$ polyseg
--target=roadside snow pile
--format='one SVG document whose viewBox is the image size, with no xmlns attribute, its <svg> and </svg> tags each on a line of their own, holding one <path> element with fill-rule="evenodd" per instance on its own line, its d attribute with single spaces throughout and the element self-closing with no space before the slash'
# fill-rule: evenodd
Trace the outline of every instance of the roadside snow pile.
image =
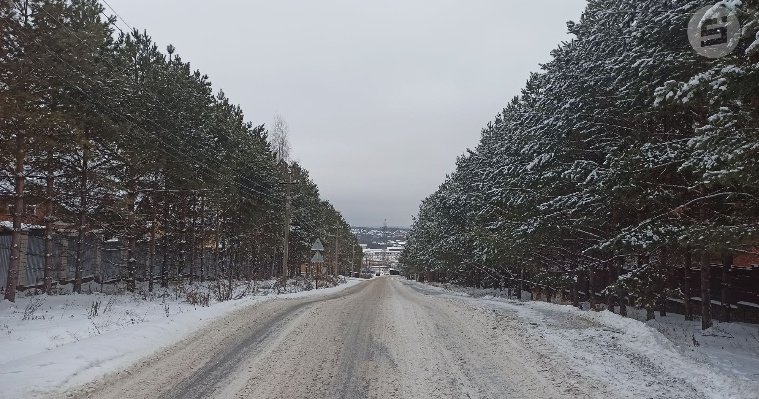
<svg viewBox="0 0 759 399">
<path fill-rule="evenodd" d="M 663 317 L 657 315 L 657 319 L 645 322 L 645 310 L 638 310 L 632 315 L 637 319 L 658 331 L 676 345 L 681 352 L 696 361 L 705 363 L 719 369 L 725 373 L 738 376 L 750 381 L 759 382 L 759 325 L 743 323 L 720 323 L 715 321 L 715 326 L 707 330 L 701 330 L 700 320 L 686 321 L 683 315 L 673 314 Z"/>
<path fill-rule="evenodd" d="M 466 287 L 453 284 L 428 282 L 423 284 L 426 290 L 434 290 L 440 292 L 452 292 L 458 295 L 476 298 L 508 298 L 508 290 L 501 290 L 493 288 L 478 288 Z M 522 298 L 529 301 L 532 297 L 531 292 L 527 291 L 522 291 Z M 513 295 L 516 295 L 516 290 L 514 290 Z"/>
<path fill-rule="evenodd" d="M 712 347 L 706 352 L 691 343 L 692 336 L 677 342 L 672 340 L 650 325 L 606 311 L 599 312 L 583 311 L 568 305 L 559 305 L 540 302 L 530 302 L 517 311 L 520 316 L 526 319 L 539 321 L 535 329 L 563 355 L 574 361 L 575 366 L 586 370 L 589 374 L 602 380 L 612 381 L 621 394 L 634 393 L 633 397 L 643 397 L 647 396 L 666 397 L 668 387 L 687 384 L 695 388 L 692 397 L 698 397 L 702 394 L 709 398 L 756 398 L 759 387 L 755 373 L 759 371 L 756 361 L 752 364 L 745 363 L 732 352 Z M 752 343 L 745 336 L 745 350 L 756 354 L 759 347 L 759 341 Z M 576 321 L 565 326 L 555 320 L 572 320 Z M 575 328 L 584 321 L 589 322 L 585 328 Z M 707 361 L 709 355 L 722 361 Z M 723 368 L 718 366 L 731 363 L 733 367 Z M 754 374 L 753 378 L 748 378 L 746 373 Z M 699 356 L 694 356 L 695 350 L 699 350 Z M 711 334 L 709 329 L 705 334 Z"/>
<path fill-rule="evenodd" d="M 213 284 L 196 285 L 189 289 L 161 289 L 151 294 L 96 294 L 20 296 L 15 304 L 7 301 L 0 301 L 0 384 L 4 398 L 27 397 L 34 392 L 40 392 L 64 385 L 74 385 L 87 382 L 112 371 L 119 370 L 164 347 L 178 342 L 214 319 L 246 306 L 277 298 L 296 298 L 331 294 L 358 284 L 362 280 L 350 279 L 336 287 L 305 291 L 292 282 L 281 288 L 274 280 L 259 282 L 254 286 L 238 283 L 230 301 L 218 302 L 211 293 L 214 289 Z M 208 306 L 188 304 L 186 292 L 202 293 L 209 298 Z"/>
<path fill-rule="evenodd" d="M 653 321 L 645 322 L 606 311 L 596 312 L 580 310 L 571 306 L 532 301 L 522 302 L 500 297 L 500 292 L 456 287 L 454 291 L 419 283 L 409 282 L 416 288 L 434 295 L 444 295 L 463 300 L 476 308 L 505 310 L 518 315 L 519 324 L 535 336 L 550 344 L 552 350 L 568 361 L 570 367 L 600 381 L 605 381 L 621 397 L 671 397 L 672 386 L 693 386 L 693 392 L 684 392 L 686 397 L 729 398 L 759 398 L 759 326 L 740 323 L 723 323 L 703 332 L 698 321 L 685 321 L 682 315 L 660 317 Z M 643 313 L 631 309 L 631 315 L 643 317 Z"/>
</svg>

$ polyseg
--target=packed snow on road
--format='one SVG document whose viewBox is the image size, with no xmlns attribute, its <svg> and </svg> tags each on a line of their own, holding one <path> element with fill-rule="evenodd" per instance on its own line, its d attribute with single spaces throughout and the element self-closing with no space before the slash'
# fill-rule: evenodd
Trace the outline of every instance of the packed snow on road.
<svg viewBox="0 0 759 399">
<path fill-rule="evenodd" d="M 379 398 L 460 397 L 509 397 L 542 398 L 558 397 L 635 398 L 645 397 L 688 398 L 756 398 L 759 343 L 756 329 L 740 323 L 720 324 L 702 333 L 695 324 L 675 315 L 646 323 L 607 312 L 584 311 L 570 306 L 502 298 L 503 292 L 423 284 L 396 277 L 381 277 L 366 281 L 355 279 L 335 288 L 279 295 L 253 296 L 200 308 L 176 299 L 143 299 L 128 295 L 76 295 L 40 297 L 45 301 L 30 315 L 28 308 L 36 298 L 26 298 L 14 306 L 4 305 L 1 315 L 4 331 L 1 344 L 9 353 L 0 366 L 0 383 L 10 397 L 44 397 L 53 396 L 106 398 L 171 397 L 375 397 Z M 96 317 L 90 313 L 93 301 L 109 301 Z"/>
</svg>

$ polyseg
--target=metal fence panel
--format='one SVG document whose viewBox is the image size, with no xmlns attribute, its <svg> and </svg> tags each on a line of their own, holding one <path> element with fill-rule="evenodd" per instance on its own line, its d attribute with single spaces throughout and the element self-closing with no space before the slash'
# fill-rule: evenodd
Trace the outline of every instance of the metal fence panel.
<svg viewBox="0 0 759 399">
<path fill-rule="evenodd" d="M 100 246 L 98 242 L 99 237 L 93 234 L 86 235 L 83 249 L 83 260 L 82 258 L 83 266 L 82 275 L 83 279 L 87 279 L 94 278 L 98 272 L 97 268 L 97 253 L 100 249 Z"/>
<path fill-rule="evenodd" d="M 101 258 L 102 278 L 105 282 L 117 280 L 121 278 L 121 275 L 124 261 L 123 256 L 123 242 L 116 240 L 112 240 L 104 243 L 103 249 L 101 253 Z"/>
<path fill-rule="evenodd" d="M 19 284 L 25 286 L 34 286 L 42 282 L 44 278 L 45 245 L 45 241 L 44 237 L 34 236 L 28 236 L 26 256 L 26 266 L 20 275 L 20 279 Z"/>
<path fill-rule="evenodd" d="M 77 243 L 77 237 L 68 236 L 63 239 L 66 241 L 65 254 L 66 252 L 66 263 L 64 269 L 64 277 L 66 281 L 70 281 L 74 280 L 75 276 L 76 265 L 77 259 L 76 247 Z"/>
</svg>

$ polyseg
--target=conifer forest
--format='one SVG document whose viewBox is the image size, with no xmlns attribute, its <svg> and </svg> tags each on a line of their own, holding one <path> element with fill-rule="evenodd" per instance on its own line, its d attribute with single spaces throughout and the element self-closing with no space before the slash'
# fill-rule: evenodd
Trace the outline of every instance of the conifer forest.
<svg viewBox="0 0 759 399">
<path fill-rule="evenodd" d="M 737 270 L 732 267 L 737 257 L 756 262 L 759 244 L 759 28 L 755 1 L 742 2 L 743 38 L 732 55 L 712 60 L 693 52 L 683 31 L 693 11 L 709 3 L 701 1 L 618 1 L 590 0 L 580 20 L 567 26 L 576 39 L 563 43 L 551 53 L 551 60 L 529 78 L 520 95 L 512 99 L 483 130 L 479 144 L 458 158 L 455 171 L 421 204 L 402 263 L 425 278 L 477 285 L 537 289 L 550 300 L 554 295 L 577 304 L 582 300 L 605 305 L 624 314 L 628 305 L 645 308 L 653 319 L 655 309 L 664 312 L 669 298 L 678 300 L 687 316 L 702 315 L 705 329 L 711 326 L 712 310 L 726 321 L 737 301 L 757 302 L 759 275 L 753 270 Z M 741 2 L 722 1 L 729 7 Z"/>
<path fill-rule="evenodd" d="M 463 399 L 643 399 L 759 399 L 759 0 L 205 0 L 0 0 L 0 398 L 187 399 Z"/>
<path fill-rule="evenodd" d="M 181 57 L 171 45 L 161 50 L 144 30 L 123 31 L 105 12 L 105 6 L 94 0 L 1 1 L 0 13 L 3 41 L 0 45 L 0 158 L 3 168 L 0 191 L 13 216 L 8 227 L 13 236 L 1 253 L 10 258 L 5 285 L 5 299 L 14 300 L 22 260 L 30 254 L 22 249 L 22 230 L 38 230 L 37 266 L 25 284 L 49 293 L 56 284 L 70 284 L 74 292 L 81 292 L 83 281 L 122 282 L 133 292 L 139 280 L 166 287 L 171 281 L 278 275 L 299 275 L 300 265 L 311 257 L 311 244 L 316 237 L 324 237 L 331 260 L 335 251 L 345 254 L 337 268 L 350 271 L 350 255 L 358 244 L 341 214 L 327 201 L 320 199 L 319 190 L 303 167 L 287 158 L 286 124 L 274 124 L 274 132 L 247 122 L 242 110 L 220 90 L 213 88 L 209 78 Z M 96 248 L 113 239 L 119 240 L 122 251 L 109 273 L 95 266 Z M 290 221 L 287 227 L 290 245 L 287 262 L 282 262 L 286 215 Z"/>
</svg>

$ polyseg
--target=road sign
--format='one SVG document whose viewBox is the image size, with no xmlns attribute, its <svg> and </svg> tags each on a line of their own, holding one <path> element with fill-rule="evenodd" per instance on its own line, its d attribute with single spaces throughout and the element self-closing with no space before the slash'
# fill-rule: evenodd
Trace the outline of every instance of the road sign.
<svg viewBox="0 0 759 399">
<path fill-rule="evenodd" d="M 315 242 L 312 245 L 311 250 L 314 251 L 320 252 L 324 251 L 324 247 L 321 241 L 317 238 Z"/>
<path fill-rule="evenodd" d="M 311 263 L 322 263 L 324 262 L 324 258 L 322 254 L 320 254 L 322 253 L 317 251 L 313 256 L 311 259 Z"/>
</svg>

